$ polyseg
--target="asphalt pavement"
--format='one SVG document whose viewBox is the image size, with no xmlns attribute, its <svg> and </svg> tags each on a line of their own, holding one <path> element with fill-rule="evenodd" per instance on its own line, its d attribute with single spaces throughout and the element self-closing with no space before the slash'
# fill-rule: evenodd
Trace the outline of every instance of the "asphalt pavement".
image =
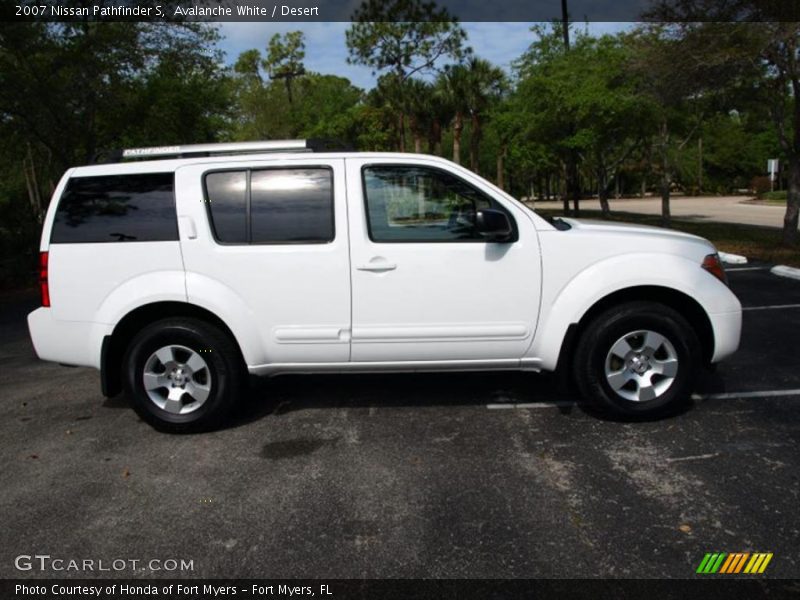
<svg viewBox="0 0 800 600">
<path fill-rule="evenodd" d="M 685 412 L 661 421 L 630 423 L 601 418 L 571 397 L 556 394 L 552 376 L 514 373 L 283 376 L 256 385 L 239 419 L 224 431 L 192 436 L 161 435 L 139 420 L 122 398 L 103 399 L 97 372 L 38 362 L 28 339 L 23 316 L 37 304 L 30 292 L 0 297 L 0 445 L 3 461 L 0 471 L 0 577 L 286 577 L 344 578 L 693 577 L 706 552 L 770 552 L 774 555 L 763 577 L 800 577 L 800 281 L 778 278 L 758 264 L 729 272 L 732 287 L 746 306 L 742 350 L 699 383 L 696 399 Z M 17 570 L 16 557 L 40 554 L 66 560 L 129 561 L 118 571 Z"/>
</svg>

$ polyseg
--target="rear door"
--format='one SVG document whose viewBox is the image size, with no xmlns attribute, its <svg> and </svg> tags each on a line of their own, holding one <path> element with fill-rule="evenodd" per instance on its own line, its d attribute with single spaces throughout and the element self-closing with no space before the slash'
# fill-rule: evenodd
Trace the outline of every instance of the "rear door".
<svg viewBox="0 0 800 600">
<path fill-rule="evenodd" d="M 243 338 L 253 334 L 258 341 L 258 349 L 247 348 L 246 357 L 251 366 L 255 364 L 340 362 L 349 361 L 350 317 L 350 282 L 347 221 L 343 159 L 305 158 L 196 165 L 179 169 L 176 176 L 179 220 L 182 228 L 181 244 L 187 275 L 188 300 L 216 311 L 224 320 L 241 324 Z"/>
</svg>

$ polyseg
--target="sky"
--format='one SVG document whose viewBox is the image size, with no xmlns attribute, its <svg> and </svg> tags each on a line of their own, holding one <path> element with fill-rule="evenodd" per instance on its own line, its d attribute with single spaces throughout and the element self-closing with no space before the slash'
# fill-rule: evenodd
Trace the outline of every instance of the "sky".
<svg viewBox="0 0 800 600">
<path fill-rule="evenodd" d="M 306 52 L 305 65 L 308 70 L 325 74 L 334 74 L 348 78 L 353 84 L 366 90 L 374 86 L 376 79 L 369 67 L 347 64 L 347 49 L 345 43 L 345 32 L 351 23 L 345 22 L 268 23 L 264 22 L 224 22 L 219 24 L 219 30 L 223 37 L 220 46 L 226 55 L 226 62 L 232 64 L 241 52 L 254 48 L 264 52 L 267 43 L 274 33 L 283 33 L 300 29 L 305 33 Z M 512 62 L 524 52 L 532 41 L 531 23 L 509 22 L 461 23 L 468 35 L 468 45 L 472 47 L 476 55 L 508 70 Z M 589 32 L 593 35 L 616 32 L 632 27 L 631 23 L 596 22 L 588 24 Z"/>
</svg>

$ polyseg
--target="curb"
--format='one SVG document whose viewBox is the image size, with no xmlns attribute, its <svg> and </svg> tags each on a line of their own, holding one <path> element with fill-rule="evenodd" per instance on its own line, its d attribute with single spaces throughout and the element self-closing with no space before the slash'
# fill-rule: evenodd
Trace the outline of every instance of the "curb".
<svg viewBox="0 0 800 600">
<path fill-rule="evenodd" d="M 720 258 L 723 263 L 730 264 L 748 264 L 748 259 L 744 256 L 722 252 L 718 252 Z"/>
<path fill-rule="evenodd" d="M 793 279 L 800 280 L 800 269 L 791 267 L 784 265 L 779 265 L 770 269 L 770 272 L 775 275 L 789 278 Z"/>
</svg>

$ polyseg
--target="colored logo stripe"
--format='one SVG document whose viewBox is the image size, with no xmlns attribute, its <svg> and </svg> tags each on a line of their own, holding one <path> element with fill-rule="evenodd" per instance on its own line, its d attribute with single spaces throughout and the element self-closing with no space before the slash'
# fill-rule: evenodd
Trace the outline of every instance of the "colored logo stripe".
<svg viewBox="0 0 800 600">
<path fill-rule="evenodd" d="M 748 553 L 742 553 L 740 559 L 735 567 L 733 572 L 738 574 L 738 572 L 739 574 L 744 566 L 744 565 L 750 554 Z"/>
<path fill-rule="evenodd" d="M 728 573 L 731 564 L 738 556 L 734 553 L 728 555 L 727 559 L 724 562 L 719 572 L 722 573 Z"/>
<path fill-rule="evenodd" d="M 716 573 L 726 556 L 726 553 L 707 553 L 697 570 L 697 573 L 711 574 Z"/>
<path fill-rule="evenodd" d="M 756 553 L 758 554 L 753 554 L 753 556 L 744 569 L 744 573 L 748 573 L 752 574 L 763 573 L 767 566 L 773 555 L 772 553 Z"/>
<path fill-rule="evenodd" d="M 773 557 L 773 553 L 706 553 L 696 571 L 699 574 L 736 574 L 740 573 L 751 574 L 762 574 Z"/>
<path fill-rule="evenodd" d="M 749 555 L 749 553 L 733 553 L 729 554 L 728 558 L 723 565 L 719 573 L 724 573 L 728 574 L 737 573 L 742 569 L 745 561 Z"/>
</svg>

